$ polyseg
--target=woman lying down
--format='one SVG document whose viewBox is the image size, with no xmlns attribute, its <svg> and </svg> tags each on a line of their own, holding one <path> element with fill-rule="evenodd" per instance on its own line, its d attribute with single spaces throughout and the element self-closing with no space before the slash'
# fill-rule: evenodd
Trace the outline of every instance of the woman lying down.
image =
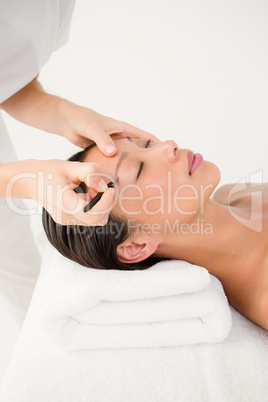
<svg viewBox="0 0 268 402">
<path fill-rule="evenodd" d="M 106 158 L 94 144 L 68 159 L 74 161 L 98 163 L 107 183 L 118 177 L 118 181 L 114 184 L 115 194 L 115 201 L 106 226 L 64 226 L 55 223 L 47 211 L 43 210 L 43 225 L 48 238 L 54 247 L 66 257 L 82 265 L 99 269 L 138 270 L 145 269 L 162 259 L 179 259 L 204 267 L 221 281 L 228 299 L 235 309 L 268 331 L 268 184 L 226 185 L 221 187 L 211 196 L 220 180 L 220 171 L 215 164 L 204 160 L 200 154 L 195 155 L 187 149 L 179 149 L 175 141 L 155 142 L 151 143 L 142 139 L 121 138 L 115 139 L 118 151 L 114 157 Z"/>
</svg>

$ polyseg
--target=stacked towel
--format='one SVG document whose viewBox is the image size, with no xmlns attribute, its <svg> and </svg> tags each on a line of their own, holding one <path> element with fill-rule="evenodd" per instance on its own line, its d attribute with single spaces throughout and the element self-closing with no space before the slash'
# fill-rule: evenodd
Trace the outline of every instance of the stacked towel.
<svg viewBox="0 0 268 402">
<path fill-rule="evenodd" d="M 124 401 L 131 402 L 144 401 L 148 402 L 231 401 L 267 401 L 268 389 L 268 332 L 247 319 L 230 306 L 232 317 L 232 328 L 227 338 L 222 343 L 204 343 L 199 345 L 152 348 L 88 349 L 73 353 L 58 347 L 51 341 L 55 336 L 64 343 L 64 348 L 74 346 L 63 336 L 61 327 L 56 323 L 59 317 L 64 318 L 67 327 L 73 319 L 73 314 L 90 312 L 90 308 L 79 309 L 79 297 L 84 298 L 86 303 L 86 288 L 89 284 L 88 276 L 91 270 L 84 271 L 80 266 L 75 266 L 62 260 L 55 261 L 52 246 L 46 245 L 41 271 L 22 330 L 0 390 L 0 401 L 7 402 L 89 402 L 113 402 Z M 211 275 L 207 285 L 203 284 L 203 291 L 213 283 L 215 290 L 214 296 L 209 297 L 211 310 L 216 296 L 225 304 L 221 288 Z M 86 338 L 91 339 L 91 329 L 99 324 L 85 324 L 81 321 L 78 326 L 84 327 L 83 339 L 76 339 L 76 349 L 82 348 L 85 344 Z M 224 326 L 225 315 L 218 313 L 218 324 L 215 316 L 210 319 L 209 315 L 201 318 L 214 327 L 223 325 L 222 339 L 227 330 Z M 52 332 L 47 328 L 46 333 L 40 326 L 40 318 L 56 322 Z M 101 324 L 103 337 L 108 335 L 108 325 Z M 173 338 L 179 345 L 179 335 L 177 331 Z M 118 284 L 114 280 L 109 291 Z M 46 316 L 40 315 L 41 307 Z M 197 295 L 201 290 L 191 291 Z M 110 273 L 102 272 L 105 277 L 107 273 L 111 279 Z M 68 283 L 72 276 L 74 283 Z M 81 293 L 76 292 L 80 285 Z M 67 314 L 61 315 L 65 308 Z M 167 268 L 167 277 L 171 274 Z M 69 340 L 73 335 L 69 332 Z M 196 268 L 188 265 L 189 269 Z M 203 277 L 208 277 L 206 272 Z"/>
<path fill-rule="evenodd" d="M 231 328 L 231 315 L 228 303 L 221 284 L 219 280 L 208 273 L 207 269 L 179 260 L 169 260 L 163 261 L 146 270 L 138 271 L 101 270 L 85 268 L 65 258 L 54 250 L 50 262 L 50 272 L 53 276 L 53 280 L 42 306 L 39 316 L 43 330 L 52 340 L 62 348 L 68 350 L 115 348 L 137 348 L 185 345 L 220 342 L 225 339 Z"/>
</svg>

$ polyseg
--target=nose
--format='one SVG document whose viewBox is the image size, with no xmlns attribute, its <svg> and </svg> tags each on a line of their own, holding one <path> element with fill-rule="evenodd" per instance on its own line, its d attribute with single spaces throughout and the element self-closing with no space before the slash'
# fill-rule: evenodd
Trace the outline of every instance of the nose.
<svg viewBox="0 0 268 402">
<path fill-rule="evenodd" d="M 172 140 L 168 140 L 158 145 L 163 149 L 161 149 L 163 157 L 166 163 L 171 164 L 175 163 L 180 157 L 180 153 L 179 148 L 176 142 Z"/>
</svg>

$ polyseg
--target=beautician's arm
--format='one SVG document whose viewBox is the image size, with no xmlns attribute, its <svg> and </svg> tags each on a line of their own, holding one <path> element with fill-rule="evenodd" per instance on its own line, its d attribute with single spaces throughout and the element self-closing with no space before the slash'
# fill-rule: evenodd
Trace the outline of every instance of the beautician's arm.
<svg viewBox="0 0 268 402">
<path fill-rule="evenodd" d="M 101 225 L 105 225 L 108 219 L 109 211 L 111 210 L 114 198 L 112 188 L 108 188 L 99 173 L 99 166 L 95 163 L 89 163 L 73 162 L 57 160 L 25 160 L 1 165 L 0 166 L 0 197 L 4 197 L 8 199 L 17 198 L 25 198 L 34 199 L 40 203 L 50 214 L 53 218 L 55 222 L 65 225 L 84 225 L 88 226 Z M 81 198 L 73 189 L 78 186 L 82 181 L 90 188 L 88 196 L 91 198 L 99 191 L 104 191 L 102 198 L 91 210 L 86 213 L 83 212 L 84 207 L 88 204 L 88 200 Z"/>
<path fill-rule="evenodd" d="M 155 136 L 126 123 L 102 115 L 91 109 L 79 106 L 59 97 L 46 93 L 37 79 L 35 79 L 0 105 L 5 111 L 16 119 L 26 124 L 40 129 L 49 132 L 66 137 L 69 141 L 78 146 L 84 148 L 88 146 L 92 141 L 96 143 L 100 150 L 107 156 L 113 156 L 116 152 L 116 147 L 110 135 L 116 133 L 121 133 L 122 137 L 128 136 L 132 137 L 158 140 Z"/>
</svg>

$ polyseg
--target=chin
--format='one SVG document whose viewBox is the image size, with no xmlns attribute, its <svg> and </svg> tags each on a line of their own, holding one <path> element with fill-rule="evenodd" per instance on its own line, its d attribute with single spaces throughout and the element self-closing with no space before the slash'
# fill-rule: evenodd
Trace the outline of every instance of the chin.
<svg viewBox="0 0 268 402">
<path fill-rule="evenodd" d="M 210 169 L 212 173 L 219 176 L 220 177 L 221 175 L 219 167 L 214 163 L 210 161 L 205 161 L 206 167 L 209 171 Z"/>
<path fill-rule="evenodd" d="M 221 172 L 218 166 L 214 164 L 213 163 L 214 167 L 214 172 L 216 184 L 216 186 L 218 185 L 221 179 Z"/>
</svg>

